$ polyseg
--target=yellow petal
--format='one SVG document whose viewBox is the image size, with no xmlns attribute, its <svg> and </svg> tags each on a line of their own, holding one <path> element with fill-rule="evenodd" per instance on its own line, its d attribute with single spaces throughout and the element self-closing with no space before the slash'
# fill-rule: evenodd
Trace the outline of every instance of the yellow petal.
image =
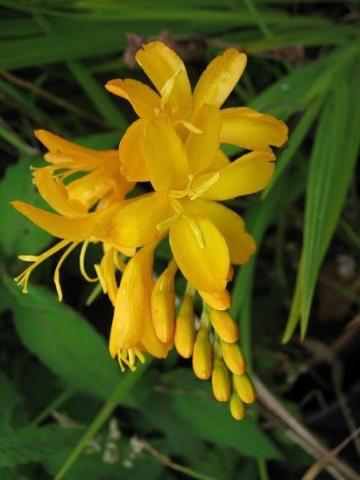
<svg viewBox="0 0 360 480">
<path fill-rule="evenodd" d="M 155 41 L 144 45 L 136 54 L 136 59 L 138 63 L 155 86 L 158 91 L 162 96 L 162 101 L 166 101 L 165 107 L 168 112 L 176 117 L 181 118 L 187 117 L 191 110 L 191 88 L 187 73 L 183 62 L 177 54 L 163 43 L 159 41 Z"/>
<path fill-rule="evenodd" d="M 213 170 L 215 171 L 225 167 L 226 166 L 230 163 L 230 161 L 228 157 L 223 151 L 219 149 L 216 155 L 215 161 L 213 165 Z"/>
<path fill-rule="evenodd" d="M 158 338 L 155 333 L 151 319 L 151 318 L 146 315 L 144 318 L 144 326 L 143 333 L 141 339 L 141 344 L 146 351 L 150 354 L 156 358 L 166 358 L 171 347 L 171 344 L 162 343 Z"/>
<path fill-rule="evenodd" d="M 119 147 L 119 151 L 120 167 L 122 175 L 129 181 L 140 182 L 149 180 L 149 176 L 143 155 L 140 146 L 140 139 L 143 134 L 146 122 L 140 119 L 131 124 L 129 128 L 127 129 L 120 142 Z"/>
<path fill-rule="evenodd" d="M 113 226 L 111 234 L 112 243 L 126 247 L 139 247 L 151 243 L 161 236 L 163 232 L 157 228 L 159 224 L 174 214 L 170 206 L 168 196 L 156 192 L 154 193 L 140 196 L 130 200 L 125 206 L 121 208 L 113 220 Z"/>
<path fill-rule="evenodd" d="M 232 48 L 227 50 L 221 55 L 213 59 L 201 76 L 194 91 L 193 100 L 193 107 L 195 111 L 205 103 L 219 107 L 222 105 L 233 89 L 238 82 L 245 68 L 247 59 L 246 55 Z"/>
<path fill-rule="evenodd" d="M 216 162 L 219 149 L 219 137 L 221 125 L 221 119 L 219 110 L 215 107 L 210 105 L 203 105 L 196 114 L 193 121 L 194 125 L 200 129 L 201 133 L 190 132 L 187 139 L 185 147 L 187 153 L 189 164 L 189 172 L 194 175 L 213 169 L 214 163 Z"/>
<path fill-rule="evenodd" d="M 37 187 L 40 194 L 49 205 L 57 212 L 70 218 L 76 218 L 87 213 L 86 208 L 81 203 L 76 200 L 70 199 L 66 190 L 62 182 L 53 176 L 54 167 L 45 167 L 35 170 L 34 175 L 34 182 Z"/>
<path fill-rule="evenodd" d="M 166 193 L 171 189 L 178 189 L 183 188 L 186 184 L 186 178 L 188 171 L 188 165 L 186 153 L 183 144 L 173 128 L 166 122 L 160 119 L 147 122 L 143 138 L 141 140 L 141 148 L 145 161 L 151 182 L 155 190 Z"/>
<path fill-rule="evenodd" d="M 269 145 L 273 146 L 280 147 L 287 141 L 288 135 L 288 128 L 284 122 L 270 115 L 260 113 L 250 108 L 241 107 L 239 108 L 232 108 L 221 110 L 222 125 L 220 137 L 221 143 L 235 145 L 245 149 L 251 150 L 268 151 Z"/>
<path fill-rule="evenodd" d="M 200 291 L 198 292 L 202 298 L 204 302 L 214 309 L 223 311 L 229 309 L 231 305 L 232 300 L 229 291 L 225 289 L 225 290 L 214 292 L 209 293 L 209 292 Z"/>
<path fill-rule="evenodd" d="M 75 163 L 78 168 L 82 167 L 90 169 L 94 168 L 104 162 L 112 159 L 114 154 L 114 150 L 106 150 L 104 151 L 87 148 L 67 140 L 46 130 L 37 130 L 33 132 L 40 142 L 49 150 L 50 154 L 45 155 L 46 160 L 54 164 L 61 163 L 71 163 L 71 167 L 73 168 Z"/>
<path fill-rule="evenodd" d="M 194 215 L 202 216 L 209 219 L 219 230 L 225 239 L 229 249 L 231 263 L 238 264 L 243 264 L 247 262 L 256 249 L 256 245 L 252 236 L 246 232 L 244 221 L 239 215 L 223 205 L 216 202 L 198 199 L 186 202 L 186 211 L 190 211 Z"/>
<path fill-rule="evenodd" d="M 213 224 L 208 220 L 203 218 L 193 219 L 188 219 L 182 218 L 171 226 L 169 236 L 171 248 L 177 263 L 182 272 L 187 279 L 196 289 L 208 292 L 220 291 L 226 288 L 226 279 L 229 266 L 229 252 L 224 238 Z"/>
<path fill-rule="evenodd" d="M 275 157 L 273 153 L 269 152 L 252 152 L 242 156 L 219 171 L 219 179 L 202 193 L 202 198 L 213 200 L 225 200 L 234 198 L 243 195 L 255 193 L 263 189 L 269 183 L 274 171 L 274 163 Z M 205 184 L 215 175 L 212 173 L 197 176 L 193 183 L 193 188 L 201 188 L 201 185 Z"/>
<path fill-rule="evenodd" d="M 56 237 L 73 241 L 81 242 L 91 237 L 94 226 L 94 214 L 90 214 L 82 218 L 70 219 L 38 208 L 23 202 L 16 201 L 11 203 L 14 208 L 25 216 L 36 225 Z"/>
<path fill-rule="evenodd" d="M 143 248 L 132 257 L 127 264 L 121 280 L 116 299 L 109 343 L 109 349 L 112 356 L 115 357 L 121 349 L 127 349 L 136 347 L 138 345 L 143 333 L 144 323 L 150 316 L 150 299 L 152 284 L 153 246 Z"/>
<path fill-rule="evenodd" d="M 156 111 L 158 111 L 160 107 L 160 99 L 159 95 L 146 85 L 138 81 L 130 79 L 123 80 L 119 79 L 115 79 L 108 82 L 105 87 L 108 91 L 129 101 L 137 115 L 142 118 L 150 118 L 155 115 Z"/>
</svg>

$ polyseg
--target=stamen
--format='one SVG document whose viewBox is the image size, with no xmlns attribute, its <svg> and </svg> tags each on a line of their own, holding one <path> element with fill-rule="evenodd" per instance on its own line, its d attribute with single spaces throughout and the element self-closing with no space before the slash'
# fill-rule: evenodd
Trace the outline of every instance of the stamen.
<svg viewBox="0 0 360 480">
<path fill-rule="evenodd" d="M 168 102 L 169 99 L 172 92 L 177 78 L 183 69 L 180 67 L 165 83 L 162 88 L 160 94 L 161 92 L 161 109 L 165 109 L 164 108 Z"/>
<path fill-rule="evenodd" d="M 187 185 L 185 189 L 183 190 L 172 190 L 169 192 L 169 196 L 176 199 L 180 199 L 185 197 L 189 195 L 191 192 L 191 187 L 194 176 L 193 174 L 189 174 L 188 176 Z"/>
<path fill-rule="evenodd" d="M 60 269 L 63 263 L 68 256 L 75 248 L 78 244 L 78 242 L 73 242 L 65 251 L 62 255 L 57 264 L 54 272 L 54 276 L 53 278 L 58 296 L 58 300 L 61 302 L 63 298 L 63 295 L 60 280 Z"/>
<path fill-rule="evenodd" d="M 182 125 L 188 130 L 196 134 L 202 134 L 203 132 L 203 130 L 202 130 L 194 125 L 194 124 L 186 120 L 179 120 L 179 121 L 175 123 L 178 123 Z"/>
<path fill-rule="evenodd" d="M 97 276 L 104 294 L 108 293 L 107 292 L 106 284 L 104 278 L 102 274 L 101 267 L 99 264 L 95 264 L 94 267 L 97 274 Z"/>
<path fill-rule="evenodd" d="M 197 241 L 200 248 L 205 248 L 206 245 L 205 240 L 203 233 L 201 229 L 194 220 L 193 220 L 184 214 L 183 217 L 187 222 L 193 233 Z"/>
<path fill-rule="evenodd" d="M 136 348 L 134 348 L 134 351 L 135 355 L 139 360 L 142 364 L 144 364 L 146 360 L 144 355 L 141 351 Z"/>
<path fill-rule="evenodd" d="M 45 260 L 71 243 L 70 241 L 66 240 L 62 240 L 56 244 L 52 247 L 40 255 L 36 256 L 28 255 L 20 255 L 19 258 L 25 261 L 29 262 L 33 262 L 33 264 L 23 271 L 21 274 L 14 278 L 15 282 L 22 287 L 22 293 L 28 293 L 28 282 L 31 274 L 33 270 Z"/>
<path fill-rule="evenodd" d="M 136 370 L 136 366 L 131 361 L 128 357 L 133 353 L 129 353 L 133 351 L 131 349 L 127 350 L 128 349 L 123 349 L 119 351 L 118 356 L 118 362 L 120 366 L 121 371 L 125 373 L 125 369 L 124 364 L 133 372 Z"/>
<path fill-rule="evenodd" d="M 79 259 L 79 264 L 81 273 L 84 278 L 89 282 L 93 283 L 98 281 L 98 277 L 92 278 L 87 274 L 87 273 L 85 269 L 85 258 L 87 249 L 89 242 L 90 241 L 85 241 L 82 246 Z"/>
<path fill-rule="evenodd" d="M 179 214 L 175 214 L 177 215 L 172 216 L 156 225 L 156 229 L 159 231 L 162 230 L 166 230 L 179 219 Z"/>
<path fill-rule="evenodd" d="M 217 183 L 220 178 L 220 173 L 216 172 L 210 179 L 206 181 L 194 190 L 194 192 L 189 194 L 190 200 L 194 200 L 198 198 L 202 195 L 210 188 L 215 184 Z"/>
</svg>

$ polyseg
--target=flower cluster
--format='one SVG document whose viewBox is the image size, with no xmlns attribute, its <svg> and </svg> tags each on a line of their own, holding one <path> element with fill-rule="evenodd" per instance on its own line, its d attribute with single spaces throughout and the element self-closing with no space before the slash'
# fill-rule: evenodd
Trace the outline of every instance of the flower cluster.
<svg viewBox="0 0 360 480">
<path fill-rule="evenodd" d="M 120 141 L 119 150 L 99 151 L 77 145 L 44 130 L 35 131 L 36 136 L 49 151 L 44 155 L 48 165 L 34 170 L 34 182 L 41 196 L 55 212 L 49 212 L 19 201 L 13 203 L 14 207 L 34 223 L 60 240 L 41 255 L 21 255 L 21 259 L 31 264 L 15 281 L 27 292 L 30 273 L 42 262 L 55 253 L 62 251 L 54 273 L 54 282 L 61 301 L 60 268 L 68 255 L 81 243 L 79 262 L 81 274 L 88 282 L 98 282 L 115 308 L 109 342 L 110 355 L 118 360 L 121 369 L 135 369 L 137 360 L 145 362 L 144 352 L 158 358 L 165 358 L 174 347 L 183 358 L 191 358 L 195 375 L 201 379 L 211 379 L 214 396 L 218 401 L 230 403 L 230 410 L 234 418 L 241 419 L 245 413 L 245 405 L 255 400 L 254 388 L 247 374 L 244 356 L 238 344 L 239 336 L 237 324 L 228 311 L 231 305 L 231 296 L 226 286 L 233 276 L 233 265 L 245 264 L 255 250 L 255 243 L 240 216 L 219 202 L 260 191 L 268 184 L 273 173 L 275 156 L 271 147 L 281 147 L 287 139 L 287 125 L 273 117 L 244 107 L 220 109 L 237 83 L 246 65 L 246 56 L 234 49 L 227 50 L 210 63 L 192 91 L 184 64 L 177 54 L 160 41 L 145 44 L 136 54 L 136 60 L 155 86 L 155 90 L 137 80 L 112 80 L 105 85 L 109 91 L 129 101 L 139 118 L 131 124 Z M 168 241 L 173 256 L 156 279 L 153 272 L 154 256 L 159 244 Z M 103 254 L 91 277 L 86 271 L 85 260 L 88 243 L 101 243 Z M 231 162 L 222 149 L 223 144 L 235 145 L 246 152 Z M 187 280 L 184 294 L 176 294 L 180 276 Z M 150 182 L 151 190 L 143 188 L 142 182 Z M 203 308 L 197 312 L 199 303 Z"/>
</svg>

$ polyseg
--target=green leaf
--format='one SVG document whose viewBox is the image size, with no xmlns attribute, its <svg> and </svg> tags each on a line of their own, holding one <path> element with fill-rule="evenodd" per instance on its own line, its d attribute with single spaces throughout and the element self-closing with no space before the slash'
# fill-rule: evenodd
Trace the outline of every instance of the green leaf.
<svg viewBox="0 0 360 480">
<path fill-rule="evenodd" d="M 0 249 L 7 255 L 12 257 L 19 254 L 31 253 L 34 254 L 43 249 L 50 241 L 50 236 L 28 221 L 24 217 L 14 210 L 10 204 L 11 201 L 20 199 L 38 206 L 42 205 L 31 181 L 31 177 L 30 166 L 37 163 L 38 159 L 31 157 L 23 157 L 15 164 L 8 167 L 6 171 L 5 175 L 0 184 L 0 209 L 1 213 L 0 232 Z"/>
<path fill-rule="evenodd" d="M 360 79 L 359 54 L 352 56 L 338 73 L 321 115 L 317 130 L 310 163 L 307 185 L 303 247 L 292 307 L 283 340 L 288 341 L 300 319 L 302 339 L 305 336 L 308 324 L 318 273 L 334 232 L 351 181 L 360 144 L 360 139 L 357 131 L 360 120 L 360 114 L 359 109 L 353 107 L 360 102 L 360 96 L 358 86 Z"/>
<path fill-rule="evenodd" d="M 120 376 L 117 367 L 110 357 L 104 340 L 85 319 L 71 308 L 63 303 L 59 303 L 56 297 L 45 288 L 31 285 L 29 294 L 25 295 L 8 279 L 5 284 L 14 297 L 14 318 L 17 330 L 23 343 L 33 353 L 55 373 L 71 386 L 81 391 L 91 394 L 100 399 L 106 399 L 111 394 L 118 383 L 124 380 L 124 376 Z"/>
<path fill-rule="evenodd" d="M 12 382 L 0 371 L 0 431 L 1 435 L 7 431 L 12 429 L 12 421 L 16 410 L 22 403 L 22 399 L 19 393 L 16 389 Z"/>
<path fill-rule="evenodd" d="M 0 467 L 8 467 L 38 461 L 45 459 L 50 455 L 57 452 L 59 448 L 75 443 L 79 436 L 79 432 L 75 430 L 66 429 L 56 426 L 47 426 L 39 428 L 33 427 L 28 427 L 2 435 L 0 439 Z"/>
<path fill-rule="evenodd" d="M 253 458 L 281 458 L 281 453 L 269 438 L 262 431 L 260 427 L 249 415 L 240 422 L 235 421 L 231 416 L 228 405 L 221 404 L 214 399 L 210 392 L 209 384 L 193 378 L 192 372 L 184 369 L 179 369 L 166 375 L 166 381 L 171 382 L 174 392 L 172 399 L 173 410 L 192 432 L 204 440 L 209 441 L 221 447 L 231 447 L 241 454 Z"/>
</svg>

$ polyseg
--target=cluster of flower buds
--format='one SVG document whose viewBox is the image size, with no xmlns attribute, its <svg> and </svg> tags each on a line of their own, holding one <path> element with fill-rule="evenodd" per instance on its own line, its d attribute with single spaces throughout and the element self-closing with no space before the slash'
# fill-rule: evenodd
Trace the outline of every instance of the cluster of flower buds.
<svg viewBox="0 0 360 480">
<path fill-rule="evenodd" d="M 145 362 L 145 352 L 157 358 L 165 358 L 174 346 L 183 358 L 192 358 L 194 374 L 202 380 L 211 379 L 214 396 L 219 402 L 229 402 L 231 414 L 237 419 L 243 418 L 246 405 L 255 400 L 254 388 L 247 374 L 244 356 L 238 344 L 239 337 L 238 326 L 230 314 L 231 296 L 227 288 L 233 274 L 233 265 L 246 264 L 256 248 L 254 238 L 246 231 L 244 219 L 220 202 L 260 191 L 268 184 L 273 174 L 275 157 L 272 147 L 281 147 L 287 139 L 287 126 L 272 116 L 244 107 L 220 109 L 238 81 L 246 65 L 246 55 L 230 48 L 212 61 L 201 76 L 193 92 L 184 64 L 177 54 L 161 42 L 151 42 L 137 52 L 136 60 L 154 84 L 156 91 L 138 81 L 115 79 L 105 85 L 108 90 L 130 102 L 139 118 L 131 124 L 120 140 L 119 150 L 98 151 L 75 144 L 44 130 L 34 132 L 49 152 L 44 155 L 48 165 L 34 170 L 34 184 L 52 212 L 18 201 L 13 203 L 14 207 L 34 223 L 60 240 L 41 255 L 21 255 L 21 259 L 31 264 L 16 280 L 26 293 L 30 275 L 37 266 L 52 255 L 62 251 L 54 273 L 54 282 L 61 301 L 60 269 L 67 256 L 80 244 L 79 269 L 86 282 L 98 282 L 114 307 L 109 343 L 110 355 L 118 360 L 121 370 L 136 368 L 136 361 Z M 171 253 L 169 264 L 158 276 L 154 276 L 154 260 L 157 247 L 168 240 Z M 102 255 L 90 276 L 84 263 L 88 244 L 101 244 Z M 185 278 L 187 285 L 176 314 L 176 275 Z M 245 153 L 231 161 L 224 152 L 222 144 L 232 144 Z M 194 301 L 198 296 L 203 306 L 200 316 L 195 316 Z M 152 188 L 141 189 L 142 182 L 148 182 Z M 140 189 L 133 190 L 136 183 Z"/>
</svg>

